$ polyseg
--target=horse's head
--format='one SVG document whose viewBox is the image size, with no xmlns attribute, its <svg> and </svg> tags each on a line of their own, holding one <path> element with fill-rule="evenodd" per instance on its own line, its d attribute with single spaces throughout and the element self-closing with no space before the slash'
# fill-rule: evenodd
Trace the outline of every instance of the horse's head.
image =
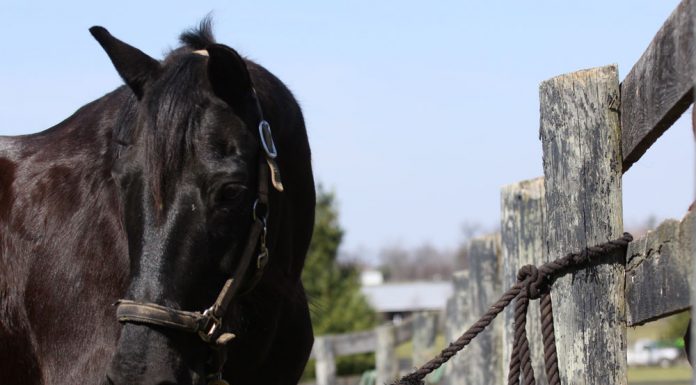
<svg viewBox="0 0 696 385">
<path fill-rule="evenodd" d="M 123 326 L 117 350 L 107 375 L 113 385 L 205 384 L 205 377 L 220 369 L 219 356 L 212 354 L 233 337 L 222 318 L 230 313 L 228 306 L 233 297 L 250 290 L 258 281 L 266 261 L 266 243 L 272 241 L 265 228 L 271 194 L 270 231 L 278 233 L 277 222 L 281 221 L 279 192 L 282 188 L 274 155 L 275 145 L 263 115 L 262 104 L 254 89 L 247 63 L 233 49 L 213 42 L 208 33 L 183 35 L 189 45 L 173 51 L 162 63 L 111 36 L 104 28 L 94 27 L 91 32 L 102 46 L 131 91 L 114 130 L 114 160 L 112 174 L 120 192 L 130 260 L 130 284 L 116 311 Z M 298 266 L 287 263 L 286 270 L 297 276 Z M 276 111 L 285 107 L 271 105 L 267 110 Z"/>
</svg>

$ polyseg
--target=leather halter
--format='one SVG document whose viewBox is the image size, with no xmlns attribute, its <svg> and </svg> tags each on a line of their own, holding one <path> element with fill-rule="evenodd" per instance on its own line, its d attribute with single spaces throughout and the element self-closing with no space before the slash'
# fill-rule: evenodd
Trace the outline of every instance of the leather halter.
<svg viewBox="0 0 696 385">
<path fill-rule="evenodd" d="M 269 171 L 271 183 L 277 191 L 282 192 L 283 187 L 278 166 L 275 160 L 277 153 L 269 123 L 264 118 L 257 92 L 252 87 L 252 96 L 255 102 L 259 118 L 258 130 L 262 153 L 259 157 L 258 184 L 258 196 L 253 205 L 253 222 L 250 228 L 246 244 L 242 252 L 240 262 L 225 283 L 213 305 L 205 311 L 185 311 L 171 308 L 157 304 L 123 299 L 117 301 L 117 318 L 119 322 L 152 325 L 198 334 L 202 340 L 209 344 L 220 354 L 220 348 L 236 336 L 231 333 L 222 331 L 222 320 L 232 299 L 239 295 L 246 275 L 255 256 L 254 273 L 247 286 L 245 293 L 251 290 L 259 282 L 269 258 L 266 242 L 267 232 L 267 219 L 269 211 Z M 212 383 L 223 383 L 220 373 L 224 362 L 224 353 L 221 358 L 216 356 L 217 366 Z"/>
</svg>

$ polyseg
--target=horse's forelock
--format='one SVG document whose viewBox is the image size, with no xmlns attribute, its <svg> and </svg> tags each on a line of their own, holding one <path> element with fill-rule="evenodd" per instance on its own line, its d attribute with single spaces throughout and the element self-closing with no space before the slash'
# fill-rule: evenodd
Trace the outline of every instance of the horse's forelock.
<svg viewBox="0 0 696 385">
<path fill-rule="evenodd" d="M 197 27 L 186 30 L 179 37 L 180 42 L 185 46 L 194 50 L 202 50 L 212 44 L 216 43 L 212 30 L 212 17 L 208 14 L 200 23 Z"/>
<path fill-rule="evenodd" d="M 168 189 L 172 187 L 181 171 L 187 156 L 192 156 L 194 135 L 199 123 L 203 93 L 201 89 L 203 72 L 200 59 L 189 56 L 177 56 L 170 59 L 164 68 L 163 72 L 149 99 L 152 104 L 148 109 L 148 113 L 153 114 L 148 120 L 152 123 L 144 134 L 145 143 L 147 150 L 147 165 L 153 186 L 154 199 L 156 206 L 164 208 Z"/>
</svg>

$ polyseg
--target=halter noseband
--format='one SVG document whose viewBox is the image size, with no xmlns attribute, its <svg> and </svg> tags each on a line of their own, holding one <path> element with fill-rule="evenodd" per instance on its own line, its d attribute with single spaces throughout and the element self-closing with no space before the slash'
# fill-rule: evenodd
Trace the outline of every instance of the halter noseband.
<svg viewBox="0 0 696 385">
<path fill-rule="evenodd" d="M 269 253 L 266 245 L 267 231 L 267 221 L 269 210 L 269 171 L 271 183 L 277 191 L 282 192 L 283 187 L 278 166 L 275 160 L 277 156 L 277 149 L 273 140 L 270 125 L 264 118 L 257 92 L 252 87 L 252 96 L 255 102 L 259 118 L 258 131 L 261 147 L 263 151 L 259 159 L 258 184 L 258 195 L 252 210 L 253 220 L 240 262 L 221 290 L 214 304 L 203 312 L 178 310 L 157 304 L 123 299 L 117 301 L 117 318 L 119 322 L 152 325 L 198 334 L 203 341 L 211 345 L 215 352 L 213 368 L 217 371 L 208 376 L 209 384 L 228 384 L 220 377 L 225 358 L 222 348 L 236 335 L 222 330 L 222 319 L 232 299 L 239 294 L 246 274 L 255 256 L 254 273 L 245 292 L 249 291 L 259 282 L 269 258 Z"/>
</svg>

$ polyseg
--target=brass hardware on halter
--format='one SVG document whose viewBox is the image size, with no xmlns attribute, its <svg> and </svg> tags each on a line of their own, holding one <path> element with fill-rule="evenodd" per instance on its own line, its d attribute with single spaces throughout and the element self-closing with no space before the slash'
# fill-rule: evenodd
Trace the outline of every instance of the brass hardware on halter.
<svg viewBox="0 0 696 385">
<path fill-rule="evenodd" d="M 270 124 L 266 120 L 262 120 L 259 124 L 259 135 L 261 142 L 270 171 L 272 184 L 277 191 L 282 192 L 284 188 L 281 177 L 279 168 L 276 162 L 276 160 L 278 153 L 272 135 Z"/>
<path fill-rule="evenodd" d="M 253 219 L 260 222 L 262 226 L 261 233 L 259 237 L 260 244 L 259 249 L 259 253 L 257 257 L 256 266 L 258 270 L 262 271 L 267 263 L 269 258 L 269 254 L 268 249 L 266 244 L 267 236 L 267 220 L 268 212 L 267 208 L 261 204 L 257 198 L 253 206 Z"/>
<path fill-rule="evenodd" d="M 213 306 L 203 312 L 203 316 L 207 321 L 206 323 L 198 333 L 198 334 L 202 340 L 208 343 L 212 340 L 221 324 L 221 320 L 214 315 Z"/>
<path fill-rule="evenodd" d="M 262 146 L 268 158 L 273 159 L 277 158 L 277 150 L 274 143 L 271 132 L 270 125 L 266 120 L 262 120 L 259 124 L 259 134 L 261 141 Z"/>
</svg>

